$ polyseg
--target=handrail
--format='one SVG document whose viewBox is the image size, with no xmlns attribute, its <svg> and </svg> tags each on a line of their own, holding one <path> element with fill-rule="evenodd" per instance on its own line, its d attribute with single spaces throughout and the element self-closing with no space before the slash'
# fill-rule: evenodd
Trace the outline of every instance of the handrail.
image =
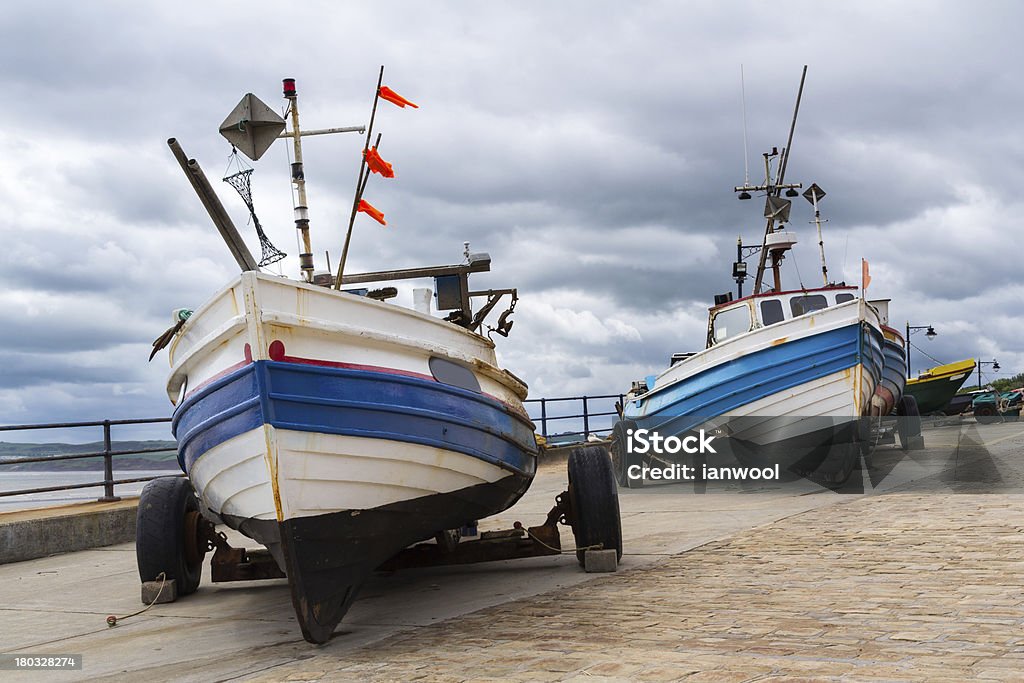
<svg viewBox="0 0 1024 683">
<path fill-rule="evenodd" d="M 0 498 L 50 492 L 104 486 L 104 495 L 97 500 L 101 502 L 111 502 L 120 500 L 113 490 L 116 485 L 147 481 L 155 477 L 146 477 L 122 479 L 114 479 L 113 468 L 113 457 L 119 456 L 161 452 L 174 450 L 170 448 L 150 447 L 126 450 L 112 449 L 111 426 L 168 423 L 172 421 L 170 417 L 159 418 L 137 418 L 54 423 L 43 423 L 16 425 L 0 425 L 0 432 L 77 428 L 99 426 L 103 428 L 103 450 L 83 453 L 60 453 L 43 456 L 20 457 L 0 462 L 0 467 L 40 462 L 55 462 L 102 457 L 104 466 L 103 481 L 92 482 L 6 491 L 0 491 Z"/>
<path fill-rule="evenodd" d="M 117 426 L 167 423 L 171 422 L 171 417 L 158 417 L 26 424 L 0 425 L 0 433 L 6 432 L 93 427 L 103 427 L 103 450 L 80 453 L 58 453 L 42 456 L 20 457 L 0 462 L 0 472 L 4 466 L 43 462 L 55 462 L 103 457 L 103 481 L 22 489 L 11 491 L 0 491 L 0 498 L 103 486 L 105 494 L 97 500 L 104 502 L 121 500 L 115 493 L 114 486 L 148 481 L 154 477 L 115 479 L 113 472 L 113 457 L 168 451 L 170 448 L 150 447 L 135 449 L 113 449 L 110 428 Z M 610 432 L 618 412 L 618 406 L 613 410 L 592 410 L 592 402 L 615 399 L 620 407 L 624 400 L 624 394 L 605 394 L 528 399 L 522 402 L 528 405 L 539 405 L 541 414 L 530 417 L 541 425 L 541 435 L 549 437 L 549 424 L 563 422 L 567 420 L 582 420 L 582 430 L 562 432 L 556 435 L 561 437 L 578 436 L 585 440 L 593 435 L 601 435 Z M 581 402 L 581 411 L 559 415 L 548 414 L 549 404 L 563 404 L 568 402 Z"/>
<path fill-rule="evenodd" d="M 624 401 L 624 394 L 590 395 L 531 399 L 525 400 L 523 404 L 540 404 L 540 414 L 529 416 L 536 422 L 540 421 L 541 433 L 545 438 L 549 437 L 548 429 L 549 423 L 567 420 L 582 420 L 583 430 L 561 432 L 555 436 L 581 436 L 583 441 L 594 435 L 610 432 L 615 421 L 610 419 L 608 428 L 591 428 L 591 418 L 602 418 L 619 415 L 619 409 Z M 582 403 L 582 410 L 579 414 L 556 415 L 548 415 L 548 404 L 570 402 L 577 402 Z M 591 401 L 609 400 L 615 398 L 617 402 L 614 410 L 594 412 L 589 409 Z"/>
</svg>

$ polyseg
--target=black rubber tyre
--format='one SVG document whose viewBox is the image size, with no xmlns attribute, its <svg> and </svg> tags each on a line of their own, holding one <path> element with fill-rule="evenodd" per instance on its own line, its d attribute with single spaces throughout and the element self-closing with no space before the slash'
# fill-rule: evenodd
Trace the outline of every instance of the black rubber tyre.
<svg viewBox="0 0 1024 683">
<path fill-rule="evenodd" d="M 642 477 L 635 479 L 628 477 L 628 470 L 630 466 L 635 465 L 644 466 L 640 455 L 629 453 L 626 448 L 627 440 L 627 430 L 635 428 L 635 422 L 620 420 L 614 425 L 610 447 L 612 467 L 616 480 L 621 487 L 628 488 L 641 488 L 644 483 Z"/>
<path fill-rule="evenodd" d="M 136 550 L 139 575 L 143 582 L 156 581 L 161 573 L 165 573 L 167 579 L 175 579 L 177 594 L 181 596 L 195 593 L 200 583 L 203 557 L 201 553 L 196 562 L 189 562 L 186 556 L 186 518 L 190 512 L 199 514 L 199 504 L 188 480 L 181 477 L 161 477 L 148 482 L 141 494 L 137 515 Z"/>
<path fill-rule="evenodd" d="M 616 484 L 609 453 L 605 447 L 600 445 L 590 445 L 573 449 L 568 460 L 569 500 L 572 512 L 571 519 L 573 532 L 577 548 L 577 559 L 583 567 L 586 547 L 601 544 L 604 549 L 615 549 L 619 559 L 622 554 L 622 540 L 621 523 Z"/>
<path fill-rule="evenodd" d="M 903 395 L 897 405 L 897 430 L 900 438 L 901 448 L 905 451 L 910 449 L 912 441 L 919 440 L 921 434 L 921 421 L 919 409 L 915 397 L 908 395 Z"/>
</svg>

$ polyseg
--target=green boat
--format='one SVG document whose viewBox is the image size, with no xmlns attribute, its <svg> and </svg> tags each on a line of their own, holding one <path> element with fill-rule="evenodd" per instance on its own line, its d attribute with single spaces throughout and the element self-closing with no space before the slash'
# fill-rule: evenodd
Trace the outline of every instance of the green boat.
<svg viewBox="0 0 1024 683">
<path fill-rule="evenodd" d="M 925 415 L 941 412 L 949 403 L 976 367 L 975 359 L 969 359 L 939 366 L 919 374 L 918 378 L 906 381 L 905 394 L 913 396 L 916 400 L 920 414 Z"/>
</svg>

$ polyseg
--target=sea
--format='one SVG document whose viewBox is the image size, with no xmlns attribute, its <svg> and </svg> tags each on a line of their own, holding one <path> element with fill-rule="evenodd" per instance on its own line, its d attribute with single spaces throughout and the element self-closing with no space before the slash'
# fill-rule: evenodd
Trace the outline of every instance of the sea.
<svg viewBox="0 0 1024 683">
<path fill-rule="evenodd" d="M 104 479 L 102 470 L 90 470 L 86 471 L 34 471 L 0 472 L 0 493 L 18 490 L 88 483 Z M 46 507 L 91 501 L 95 501 L 103 495 L 104 489 L 100 486 L 15 496 L 0 496 L 0 512 Z M 176 470 L 127 470 L 119 472 L 115 471 L 114 479 L 129 479 L 145 477 L 170 476 L 182 473 Z M 146 482 L 115 485 L 115 495 L 123 497 L 136 495 L 140 493 Z"/>
</svg>

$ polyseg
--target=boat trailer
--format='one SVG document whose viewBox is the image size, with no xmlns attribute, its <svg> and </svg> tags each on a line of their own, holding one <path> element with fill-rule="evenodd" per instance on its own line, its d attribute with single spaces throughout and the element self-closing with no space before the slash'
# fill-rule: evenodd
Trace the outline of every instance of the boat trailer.
<svg viewBox="0 0 1024 683">
<path fill-rule="evenodd" d="M 572 551 L 563 551 L 559 525 L 569 526 L 573 532 L 578 563 L 589 571 L 614 571 L 622 552 L 621 527 L 617 495 L 610 456 L 605 445 L 586 445 L 573 450 L 569 459 L 569 487 L 558 495 L 543 524 L 526 528 L 517 520 L 510 529 L 482 531 L 475 540 L 465 540 L 462 536 L 477 535 L 474 527 L 439 532 L 434 539 L 405 548 L 379 566 L 377 572 L 389 573 L 403 569 L 472 564 L 485 562 L 557 555 Z M 198 567 L 211 551 L 211 579 L 215 583 L 287 578 L 269 550 L 240 548 L 231 545 L 225 533 L 220 530 L 196 508 L 186 512 L 182 526 L 182 556 L 189 566 Z M 589 550 L 615 552 L 614 563 L 608 556 L 588 562 Z M 143 603 L 158 588 L 143 582 Z M 172 601 L 186 592 L 171 590 L 160 602 Z"/>
</svg>

